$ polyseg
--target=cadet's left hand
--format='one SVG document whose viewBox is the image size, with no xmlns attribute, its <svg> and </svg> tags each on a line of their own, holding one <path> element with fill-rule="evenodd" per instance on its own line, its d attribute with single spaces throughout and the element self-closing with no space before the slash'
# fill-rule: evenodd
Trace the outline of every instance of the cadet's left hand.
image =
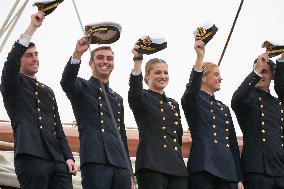
<svg viewBox="0 0 284 189">
<path fill-rule="evenodd" d="M 89 36 L 85 36 L 83 37 L 78 40 L 77 40 L 75 49 L 73 53 L 73 59 L 75 59 L 80 60 L 82 55 L 87 51 L 90 45 L 91 40 Z"/>
<path fill-rule="evenodd" d="M 30 26 L 32 27 L 39 28 L 41 26 L 43 21 L 45 17 L 43 12 L 42 11 L 38 11 L 38 12 L 32 15 L 31 17 Z"/>
<path fill-rule="evenodd" d="M 240 182 L 239 180 L 238 185 L 238 189 L 244 189 L 244 186 L 241 180 Z"/>
<path fill-rule="evenodd" d="M 253 67 L 254 69 L 257 73 L 261 74 L 262 71 L 264 67 L 267 63 L 268 61 L 268 57 L 269 57 L 267 52 L 264 53 L 258 56 L 257 61 L 254 65 Z"/>
<path fill-rule="evenodd" d="M 134 56 L 135 57 L 139 57 L 144 56 L 142 54 L 138 52 L 140 47 L 139 45 L 135 44 L 132 50 L 132 52 Z"/>
<path fill-rule="evenodd" d="M 30 23 L 26 30 L 25 30 L 24 34 L 30 36 L 32 36 L 39 27 L 41 26 L 44 19 L 44 13 L 41 11 L 36 12 L 38 13 L 32 14 Z"/>
<path fill-rule="evenodd" d="M 78 170 L 78 165 L 76 164 L 75 163 L 72 159 L 68 159 L 66 162 L 66 163 L 68 167 L 69 173 L 70 173 L 75 176 L 76 176 L 76 174 Z"/>
<path fill-rule="evenodd" d="M 205 53 L 205 45 L 203 41 L 198 38 L 195 38 L 194 48 L 196 52 L 197 56 L 198 59 L 202 59 L 203 60 Z"/>
</svg>

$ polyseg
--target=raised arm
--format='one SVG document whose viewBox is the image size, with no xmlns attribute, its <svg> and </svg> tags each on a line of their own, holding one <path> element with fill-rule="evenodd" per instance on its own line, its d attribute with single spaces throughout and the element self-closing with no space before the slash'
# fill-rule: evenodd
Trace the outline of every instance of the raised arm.
<svg viewBox="0 0 284 189">
<path fill-rule="evenodd" d="M 128 102 L 131 109 L 135 111 L 137 109 L 143 107 L 145 101 L 144 100 L 142 92 L 143 88 L 143 78 L 141 69 L 142 61 L 143 57 L 142 54 L 138 53 L 138 50 L 139 46 L 137 45 L 136 44 L 132 50 L 132 52 L 134 56 L 134 66 L 132 72 L 130 76 L 129 85 L 130 87 L 128 93 Z"/>
<path fill-rule="evenodd" d="M 77 76 L 79 71 L 81 60 L 82 55 L 87 51 L 90 45 L 90 38 L 86 37 L 82 37 L 81 39 L 77 40 L 75 49 L 73 55 L 69 60 L 63 72 L 61 82 L 61 86 L 63 90 L 67 95 L 69 97 L 73 97 L 79 95 L 81 91 L 82 84 L 78 81 Z"/>
<path fill-rule="evenodd" d="M 281 57 L 277 60 L 275 72 L 274 85 L 275 83 L 274 87 L 279 99 L 283 104 L 284 102 L 284 53 L 282 53 Z"/>
<path fill-rule="evenodd" d="M 1 91 L 3 95 L 3 97 L 7 97 L 13 94 L 15 90 L 17 77 L 20 72 L 21 60 L 22 56 L 29 56 L 29 54 L 25 54 L 26 51 L 29 44 L 30 40 L 35 32 L 42 24 L 44 17 L 44 16 L 43 12 L 39 11 L 38 12 L 34 14 L 31 16 L 31 20 L 29 25 L 21 36 L 19 40 L 15 43 L 11 51 L 8 55 L 7 59 L 5 63 L 2 71 L 1 84 Z"/>
<path fill-rule="evenodd" d="M 268 60 L 268 53 L 264 53 L 258 57 L 257 61 L 254 65 L 254 69 L 244 80 L 238 88 L 234 93 L 231 102 L 232 109 L 237 113 L 241 113 L 246 111 L 243 110 L 246 109 L 250 108 L 251 104 L 251 98 L 249 98 L 251 93 L 255 88 L 256 84 L 261 80 L 262 76 L 261 74 L 264 67 Z"/>
<path fill-rule="evenodd" d="M 200 40 L 196 40 L 194 46 L 195 52 L 196 50 L 196 55 L 197 55 L 195 64 L 193 69 L 192 70 L 189 81 L 186 86 L 186 89 L 182 97 L 181 101 L 183 109 L 186 113 L 188 113 L 192 111 L 195 111 L 197 107 L 196 107 L 198 100 L 198 96 L 201 86 L 201 84 L 203 72 L 202 65 L 203 67 L 203 61 L 205 53 L 205 48 L 204 43 Z"/>
</svg>

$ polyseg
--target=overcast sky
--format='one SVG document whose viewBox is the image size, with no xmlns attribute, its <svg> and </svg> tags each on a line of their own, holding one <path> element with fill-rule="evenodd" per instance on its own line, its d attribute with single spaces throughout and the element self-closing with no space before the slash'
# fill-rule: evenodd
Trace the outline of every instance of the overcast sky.
<svg viewBox="0 0 284 189">
<path fill-rule="evenodd" d="M 132 127 L 136 125 L 131 111 L 128 106 L 127 100 L 128 84 L 129 75 L 133 65 L 131 50 L 135 41 L 143 35 L 152 34 L 160 34 L 165 36 L 168 46 L 165 50 L 149 56 L 144 56 L 144 62 L 154 57 L 163 58 L 169 65 L 170 82 L 165 91 L 167 96 L 173 98 L 179 102 L 189 78 L 190 72 L 195 60 L 195 52 L 193 48 L 194 39 L 192 33 L 200 23 L 207 22 L 215 23 L 219 30 L 213 39 L 207 44 L 205 59 L 209 61 L 218 62 L 239 5 L 240 0 L 205 0 L 201 1 L 183 0 L 172 1 L 168 0 L 145 0 L 141 1 L 121 0 L 96 1 L 92 0 L 77 0 L 76 2 L 83 24 L 104 21 L 114 21 L 120 23 L 122 27 L 122 31 L 120 40 L 111 45 L 115 53 L 115 69 L 112 74 L 110 82 L 111 88 L 118 92 L 124 99 L 126 126 Z M 253 60 L 265 50 L 260 46 L 265 39 L 284 40 L 283 8 L 284 0 L 245 0 L 238 20 L 230 42 L 220 68 L 223 79 L 221 86 L 221 91 L 216 93 L 216 98 L 229 106 L 232 94 L 237 88 L 248 73 L 252 71 Z M 82 36 L 82 31 L 73 5 L 72 0 L 65 0 L 52 14 L 47 16 L 42 26 L 34 35 L 32 41 L 36 43 L 40 60 L 40 68 L 37 76 L 38 80 L 48 85 L 54 90 L 57 100 L 62 122 L 70 122 L 75 121 L 70 103 L 60 86 L 61 75 L 64 68 L 75 47 L 76 40 Z M 31 14 L 37 11 L 32 5 L 34 1 L 30 0 L 4 48 L 0 55 L 0 66 L 1 70 L 13 43 L 29 24 Z M 14 2 L 10 0 L 0 0 L 0 24 L 2 25 Z M 89 52 L 83 56 L 79 76 L 89 80 L 92 71 L 88 66 Z M 0 120 L 9 120 L 0 96 Z M 238 136 L 242 134 L 232 111 Z M 182 121 L 183 127 L 188 128 L 183 115 Z M 91 48 L 98 47 L 92 44 Z M 272 93 L 275 94 L 272 86 Z M 3 36 L 0 40 L 2 44 Z"/>
</svg>

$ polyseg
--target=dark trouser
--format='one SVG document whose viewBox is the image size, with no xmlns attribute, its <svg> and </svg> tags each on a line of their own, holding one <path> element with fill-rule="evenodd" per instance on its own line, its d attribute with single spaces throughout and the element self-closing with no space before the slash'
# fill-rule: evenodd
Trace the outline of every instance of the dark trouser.
<svg viewBox="0 0 284 189">
<path fill-rule="evenodd" d="M 130 189 L 131 187 L 131 174 L 129 170 L 127 169 L 115 167 L 111 165 L 100 164 L 96 163 L 86 163 L 81 166 L 82 185 L 84 189 Z"/>
<path fill-rule="evenodd" d="M 245 174 L 245 181 L 244 183 L 245 189 L 284 189 L 284 177 L 273 177 L 262 174 L 254 173 L 247 173 L 249 174 Z"/>
<path fill-rule="evenodd" d="M 68 171 L 67 165 L 64 163 L 56 161 L 51 161 L 36 157 L 31 155 L 25 154 L 21 154 L 21 156 L 16 158 L 14 163 L 15 167 L 15 171 L 17 175 L 21 188 L 22 189 L 73 189 L 72 182 L 72 175 Z"/>
<path fill-rule="evenodd" d="M 137 178 L 139 189 L 187 189 L 188 181 L 188 177 L 181 177 L 169 175 L 154 171 L 147 169 L 141 169 L 137 174 Z"/>
<path fill-rule="evenodd" d="M 189 189 L 237 189 L 237 182 L 227 181 L 213 175 L 205 171 L 201 171 L 203 172 L 198 172 L 193 174 L 189 176 Z M 256 187 L 255 189 L 257 189 Z"/>
</svg>

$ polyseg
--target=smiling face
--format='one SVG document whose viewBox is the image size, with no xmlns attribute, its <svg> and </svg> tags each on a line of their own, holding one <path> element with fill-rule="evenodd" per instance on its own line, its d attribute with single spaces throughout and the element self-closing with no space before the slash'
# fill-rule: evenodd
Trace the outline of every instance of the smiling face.
<svg viewBox="0 0 284 189">
<path fill-rule="evenodd" d="M 101 78 L 101 79 L 107 82 L 108 82 L 110 75 L 113 70 L 114 66 L 114 55 L 111 49 L 106 48 L 102 48 L 92 52 L 93 54 L 90 61 L 89 60 L 89 64 L 92 69 L 92 74 L 95 78 L 99 79 L 99 75 Z M 96 71 L 97 69 L 97 73 Z"/>
<path fill-rule="evenodd" d="M 220 90 L 221 89 L 220 85 L 222 80 L 222 76 L 221 78 L 219 67 L 216 65 L 211 63 L 207 63 L 203 65 L 205 65 L 204 72 L 202 79 L 202 88 L 206 90 L 204 91 L 211 93 L 209 94 L 213 94 L 215 92 Z"/>
<path fill-rule="evenodd" d="M 217 67 L 213 68 L 213 69 L 209 71 L 207 75 L 203 76 L 205 79 L 207 87 L 211 89 L 211 90 L 215 92 L 220 90 L 221 88 L 220 86 L 222 78 L 221 77 L 219 67 Z"/>
<path fill-rule="evenodd" d="M 39 66 L 38 51 L 37 51 L 35 46 L 31 46 L 33 47 L 29 47 L 21 58 L 20 61 L 21 61 L 20 72 L 31 77 L 35 77 L 35 74 L 38 72 Z"/>
<path fill-rule="evenodd" d="M 145 70 L 145 81 L 147 84 L 150 90 L 157 92 L 162 94 L 164 89 L 168 84 L 169 80 L 168 69 L 168 65 L 163 60 L 159 59 L 151 59 L 146 65 Z"/>
</svg>

